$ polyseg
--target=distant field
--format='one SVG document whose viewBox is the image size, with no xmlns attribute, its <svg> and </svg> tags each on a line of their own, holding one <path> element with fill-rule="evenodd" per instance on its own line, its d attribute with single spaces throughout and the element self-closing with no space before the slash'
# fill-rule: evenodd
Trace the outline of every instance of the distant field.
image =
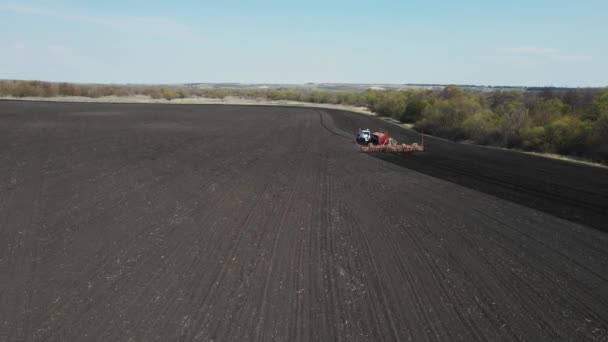
<svg viewBox="0 0 608 342">
<path fill-rule="evenodd" d="M 252 99 L 233 96 L 229 96 L 222 98 L 193 97 L 174 99 L 155 99 L 146 95 L 137 95 L 135 96 L 108 96 L 95 98 L 80 96 L 59 96 L 46 98 L 36 97 L 24 97 L 20 98 L 10 97 L 0 97 L 0 100 L 6 100 L 62 102 L 87 103 L 139 103 L 143 104 L 147 103 L 152 104 L 213 104 L 236 105 L 253 105 L 276 106 L 297 106 L 318 108 L 339 109 L 372 115 L 375 115 L 365 107 L 335 104 L 315 103 L 285 100 L 276 100 Z"/>
</svg>

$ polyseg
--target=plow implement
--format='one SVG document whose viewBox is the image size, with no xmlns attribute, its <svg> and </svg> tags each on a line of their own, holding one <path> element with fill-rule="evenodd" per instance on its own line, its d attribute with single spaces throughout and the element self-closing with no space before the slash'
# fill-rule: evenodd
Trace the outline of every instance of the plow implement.
<svg viewBox="0 0 608 342">
<path fill-rule="evenodd" d="M 356 143 L 360 152 L 399 152 L 403 153 L 416 152 L 421 152 L 425 151 L 424 144 L 424 136 L 421 132 L 421 144 L 414 143 L 410 144 L 399 143 L 394 139 L 389 137 L 387 133 L 375 132 L 371 133 L 369 129 L 359 129 L 356 139 Z"/>
</svg>

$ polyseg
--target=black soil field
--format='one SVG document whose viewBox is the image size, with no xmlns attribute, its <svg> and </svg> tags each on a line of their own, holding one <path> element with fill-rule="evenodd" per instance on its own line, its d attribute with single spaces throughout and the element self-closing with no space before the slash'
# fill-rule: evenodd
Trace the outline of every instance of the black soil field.
<svg viewBox="0 0 608 342">
<path fill-rule="evenodd" d="M 356 152 L 351 139 L 358 127 L 386 128 L 397 138 L 410 142 L 419 136 L 371 117 L 331 110 L 273 107 L 82 104 L 0 101 L 0 341 L 253 340 L 263 341 L 404 340 L 520 340 L 539 341 L 608 339 L 608 170 L 428 138 L 429 151 L 418 155 L 370 155 Z"/>
</svg>

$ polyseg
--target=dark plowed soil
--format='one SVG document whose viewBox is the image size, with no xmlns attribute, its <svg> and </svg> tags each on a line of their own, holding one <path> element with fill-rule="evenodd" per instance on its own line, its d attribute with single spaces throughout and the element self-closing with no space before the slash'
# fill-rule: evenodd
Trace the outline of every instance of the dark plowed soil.
<svg viewBox="0 0 608 342">
<path fill-rule="evenodd" d="M 485 147 L 455 143 L 442 139 L 425 136 L 428 153 L 409 155 L 391 153 L 375 154 L 373 156 L 398 165 L 502 198 L 573 221 L 608 231 L 608 169 L 578 165 L 567 161 L 543 158 L 512 151 L 499 151 Z M 328 110 L 339 127 L 346 131 L 357 131 L 359 126 L 388 132 L 399 141 L 421 143 L 422 139 L 419 133 L 400 128 L 372 117 L 334 110 Z"/>
<path fill-rule="evenodd" d="M 346 340 L 530 340 L 608 340 L 608 247 L 607 220 L 608 172 L 603 169 L 431 139 L 429 152 L 411 156 L 358 154 L 351 138 L 358 127 L 383 128 L 380 120 L 343 112 L 300 108 L 222 106 L 184 106 L 0 102 L 0 341 L 246 340 L 319 341 Z M 406 141 L 419 138 L 414 133 L 386 125 L 393 136 Z"/>
</svg>

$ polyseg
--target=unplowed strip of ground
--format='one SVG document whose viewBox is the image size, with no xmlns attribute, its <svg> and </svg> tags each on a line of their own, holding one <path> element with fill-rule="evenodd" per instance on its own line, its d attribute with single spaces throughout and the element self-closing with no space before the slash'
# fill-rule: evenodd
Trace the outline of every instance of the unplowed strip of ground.
<svg viewBox="0 0 608 342">
<path fill-rule="evenodd" d="M 50 103 L 0 101 L 0 341 L 243 340 L 319 341 L 342 340 L 532 340 L 608 340 L 608 236 L 605 232 L 608 175 L 606 170 L 508 152 L 430 139 L 428 153 L 412 155 L 357 153 L 351 139 L 357 128 L 387 129 L 399 140 L 411 142 L 419 136 L 369 117 L 332 110 L 279 107 L 207 106 Z"/>
</svg>

